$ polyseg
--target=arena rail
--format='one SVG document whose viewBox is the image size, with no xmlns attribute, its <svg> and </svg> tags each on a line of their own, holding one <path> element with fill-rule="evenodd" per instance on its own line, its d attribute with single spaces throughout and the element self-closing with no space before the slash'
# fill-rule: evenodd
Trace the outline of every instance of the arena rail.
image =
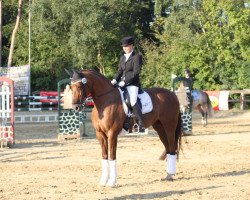
<svg viewBox="0 0 250 200">
<path fill-rule="evenodd" d="M 244 90 L 230 90 L 229 92 L 229 96 L 228 103 L 240 103 L 240 109 L 242 110 L 246 110 L 247 108 L 247 103 L 250 103 L 250 89 L 246 89 Z M 236 95 L 235 94 L 240 96 L 236 99 L 231 97 L 232 95 Z M 249 105 L 248 109 L 250 107 Z"/>
</svg>

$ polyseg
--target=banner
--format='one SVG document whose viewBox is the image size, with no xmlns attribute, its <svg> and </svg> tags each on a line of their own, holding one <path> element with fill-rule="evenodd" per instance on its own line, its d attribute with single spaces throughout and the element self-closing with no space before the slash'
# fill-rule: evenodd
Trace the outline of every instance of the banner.
<svg viewBox="0 0 250 200">
<path fill-rule="evenodd" d="M 28 65 L 23 65 L 25 66 L 13 67 L 0 67 L 0 76 L 4 76 L 13 80 L 14 82 L 14 94 L 15 96 L 22 95 L 29 95 L 30 85 L 30 66 Z"/>
<path fill-rule="evenodd" d="M 227 110 L 229 109 L 228 104 L 229 91 L 206 91 L 206 92 L 209 96 L 211 102 L 214 110 Z"/>
<path fill-rule="evenodd" d="M 212 104 L 212 106 L 214 110 L 219 110 L 219 92 L 221 91 L 206 91 L 206 92 L 209 96 L 210 100 Z"/>
<path fill-rule="evenodd" d="M 229 110 L 228 101 L 229 95 L 229 91 L 220 91 L 219 98 L 219 110 Z"/>
</svg>

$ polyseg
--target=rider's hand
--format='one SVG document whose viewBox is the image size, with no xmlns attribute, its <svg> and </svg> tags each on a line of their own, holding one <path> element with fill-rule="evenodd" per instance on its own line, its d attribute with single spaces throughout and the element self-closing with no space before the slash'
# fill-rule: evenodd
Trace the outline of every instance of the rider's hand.
<svg viewBox="0 0 250 200">
<path fill-rule="evenodd" d="M 111 82 L 112 85 L 116 85 L 117 83 L 116 79 L 113 79 Z"/>
<path fill-rule="evenodd" d="M 125 82 L 124 81 L 120 81 L 122 82 L 119 82 L 118 86 L 119 84 L 119 87 L 124 87 L 125 86 Z"/>
</svg>

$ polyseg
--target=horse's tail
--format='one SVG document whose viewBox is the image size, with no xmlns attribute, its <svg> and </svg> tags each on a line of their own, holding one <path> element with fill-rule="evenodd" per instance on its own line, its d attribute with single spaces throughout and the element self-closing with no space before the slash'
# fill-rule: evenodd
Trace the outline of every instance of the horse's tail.
<svg viewBox="0 0 250 200">
<path fill-rule="evenodd" d="M 177 160 L 179 157 L 179 153 L 182 148 L 181 141 L 182 135 L 183 137 L 183 121 L 182 123 L 181 113 L 179 113 L 178 120 L 178 122 L 175 133 L 175 143 L 177 156 Z"/>
<path fill-rule="evenodd" d="M 207 95 L 207 100 L 208 114 L 209 117 L 213 117 L 214 112 L 211 101 L 210 100 L 209 96 L 205 91 L 206 97 Z"/>
<path fill-rule="evenodd" d="M 182 147 L 181 143 L 182 145 L 181 139 L 183 135 L 183 125 L 181 115 L 181 113 L 179 113 L 177 127 L 176 125 L 175 136 L 175 145 L 176 149 L 177 159 L 179 158 L 179 153 L 182 148 Z M 159 159 L 161 160 L 165 160 L 167 155 L 167 153 L 165 149 L 164 151 L 160 157 Z"/>
</svg>

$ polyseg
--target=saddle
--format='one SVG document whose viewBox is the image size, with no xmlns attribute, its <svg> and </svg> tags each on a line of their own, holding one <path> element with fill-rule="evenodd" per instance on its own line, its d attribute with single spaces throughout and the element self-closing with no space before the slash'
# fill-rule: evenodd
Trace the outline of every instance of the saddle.
<svg viewBox="0 0 250 200">
<path fill-rule="evenodd" d="M 121 89 L 123 92 L 123 97 L 124 101 L 127 106 L 129 110 L 129 112 L 132 112 L 132 108 L 130 100 L 130 98 L 127 88 L 121 88 Z M 137 103 L 138 103 L 140 108 L 142 109 L 142 106 L 140 98 L 138 97 L 137 99 Z M 141 95 L 144 91 L 140 88 L 139 87 L 138 95 L 139 96 L 140 93 Z"/>
<path fill-rule="evenodd" d="M 132 108 L 130 101 L 129 94 L 126 88 L 118 88 L 118 89 L 120 93 L 123 104 L 124 111 L 127 116 L 127 117 L 124 124 L 124 129 L 127 131 L 129 127 L 129 123 L 130 119 L 133 115 Z M 142 114 L 145 114 L 151 112 L 153 108 L 153 106 L 151 98 L 148 93 L 140 88 L 139 89 L 137 101 L 142 111 Z"/>
<path fill-rule="evenodd" d="M 142 114 L 145 114 L 151 112 L 153 108 L 153 106 L 151 98 L 148 93 L 140 88 L 138 94 L 137 102 L 139 105 L 142 111 Z M 126 88 L 120 89 L 122 88 L 118 88 L 122 99 L 124 110 L 125 114 L 128 116 L 132 116 L 132 107 L 130 103 L 129 93 L 128 92 Z"/>
</svg>

